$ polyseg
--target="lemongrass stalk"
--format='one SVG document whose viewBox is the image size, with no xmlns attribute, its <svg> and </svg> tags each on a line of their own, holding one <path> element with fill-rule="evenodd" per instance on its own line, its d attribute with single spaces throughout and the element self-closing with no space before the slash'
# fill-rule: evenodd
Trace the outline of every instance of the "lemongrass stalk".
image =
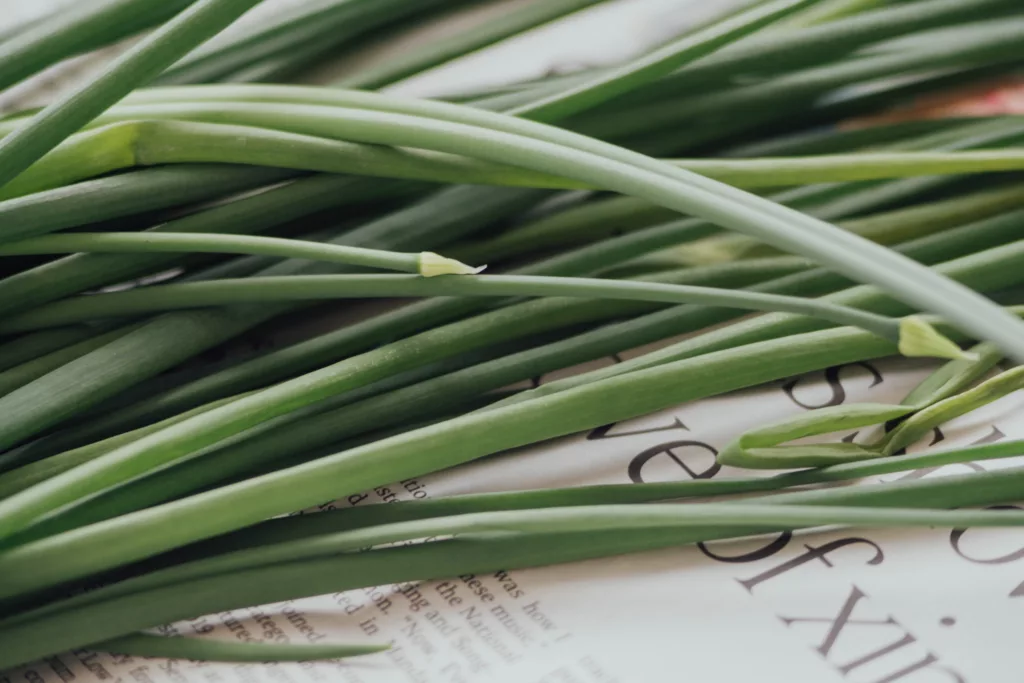
<svg viewBox="0 0 1024 683">
<path fill-rule="evenodd" d="M 509 114 L 541 121 L 557 121 L 633 90 L 641 84 L 653 81 L 724 46 L 807 7 L 815 4 L 820 0 L 773 0 L 769 2 L 755 4 L 752 8 L 674 41 L 620 67 L 603 72 L 579 85 L 549 96 L 509 110 Z"/>
<path fill-rule="evenodd" d="M 196 661 L 237 662 L 285 662 L 336 659 L 375 654 L 388 650 L 390 645 L 329 643 L 323 644 L 304 644 L 225 641 L 209 638 L 159 636 L 143 634 L 131 634 L 95 644 L 94 649 L 133 656 L 185 659 Z"/>
<path fill-rule="evenodd" d="M 91 253 L 141 253 L 166 252 L 229 253 L 315 260 L 388 270 L 416 273 L 428 277 L 449 274 L 472 274 L 478 270 L 430 252 L 403 253 L 281 238 L 206 233 L 198 234 L 168 232 L 150 233 L 81 233 L 49 235 L 0 244 L 0 255 Z"/>
<path fill-rule="evenodd" d="M 756 524 L 685 531 L 636 530 L 632 533 L 543 533 L 444 541 L 317 559 L 280 563 L 261 568 L 221 574 L 63 610 L 56 605 L 9 620 L 0 649 L 0 663 L 10 666 L 109 635 L 128 633 L 153 624 L 203 613 L 226 610 L 253 604 L 342 591 L 362 587 L 521 567 L 541 566 L 756 533 L 764 528 Z M 780 507 L 817 505 L 804 513 L 817 512 L 822 505 L 837 506 L 847 505 L 916 508 L 927 507 L 937 499 L 949 507 L 1013 501 L 1024 474 L 1014 470 L 998 473 L 902 483 L 897 485 L 850 487 L 845 489 L 781 495 L 771 500 L 772 505 L 750 505 L 750 510 Z M 188 592 L 183 594 L 179 587 L 188 585 Z M 143 599 L 148 609 L 138 608 Z"/>
<path fill-rule="evenodd" d="M 145 84 L 193 47 L 203 42 L 233 22 L 261 0 L 198 0 L 190 6 L 117 58 L 97 77 L 50 104 L 23 126 L 0 140 L 0 186 L 4 186 L 66 138 L 136 88 Z"/>
<path fill-rule="evenodd" d="M 794 297 L 682 285 L 578 278 L 511 275 L 440 277 L 427 279 L 414 276 L 392 275 L 338 275 L 273 277 L 163 285 L 106 294 L 92 295 L 56 303 L 0 321 L 0 333 L 66 325 L 90 319 L 133 315 L 185 308 L 242 304 L 257 302 L 344 298 L 452 296 L 510 296 L 598 298 L 715 305 L 753 310 L 782 311 L 823 318 L 839 325 L 855 325 L 894 341 L 901 340 L 900 321 L 828 303 Z"/>
<path fill-rule="evenodd" d="M 5 241 L 41 234 L 141 213 L 210 199 L 286 180 L 294 175 L 293 171 L 249 166 L 182 165 L 170 167 L 145 168 L 77 183 L 0 202 L 0 219 L 3 225 L 0 238 Z"/>
</svg>

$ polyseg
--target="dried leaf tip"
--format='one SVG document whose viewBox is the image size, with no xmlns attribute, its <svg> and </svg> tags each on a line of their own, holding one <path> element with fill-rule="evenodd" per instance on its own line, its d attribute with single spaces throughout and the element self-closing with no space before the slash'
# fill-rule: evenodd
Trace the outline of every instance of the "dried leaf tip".
<svg viewBox="0 0 1024 683">
<path fill-rule="evenodd" d="M 448 258 L 432 252 L 420 252 L 419 257 L 419 274 L 425 277 L 453 274 L 458 275 L 471 275 L 481 273 L 487 266 L 473 267 L 456 260 Z"/>
<path fill-rule="evenodd" d="M 899 327 L 899 337 L 898 348 L 901 354 L 908 357 L 931 357 L 958 360 L 978 360 L 977 354 L 965 351 L 952 341 L 940 333 L 931 325 L 919 316 L 908 316 L 901 319 Z"/>
</svg>

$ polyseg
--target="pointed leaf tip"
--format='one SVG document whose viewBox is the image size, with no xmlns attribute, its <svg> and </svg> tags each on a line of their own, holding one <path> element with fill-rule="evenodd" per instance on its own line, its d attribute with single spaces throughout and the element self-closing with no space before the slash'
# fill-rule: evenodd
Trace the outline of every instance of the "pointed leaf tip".
<svg viewBox="0 0 1024 683">
<path fill-rule="evenodd" d="M 898 349 L 902 355 L 909 357 L 931 357 L 958 360 L 977 360 L 977 355 L 963 350 L 955 343 L 940 333 L 931 325 L 919 316 L 907 316 L 900 320 Z"/>
<path fill-rule="evenodd" d="M 422 252 L 419 256 L 419 274 L 425 277 L 429 277 L 452 274 L 457 275 L 471 275 L 481 273 L 487 266 L 473 267 L 456 260 L 448 258 L 432 252 Z"/>
</svg>

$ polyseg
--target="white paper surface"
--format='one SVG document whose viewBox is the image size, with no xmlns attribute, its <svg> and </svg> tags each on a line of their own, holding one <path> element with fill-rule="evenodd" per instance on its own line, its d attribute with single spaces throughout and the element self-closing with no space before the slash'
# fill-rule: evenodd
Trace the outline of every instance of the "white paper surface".
<svg viewBox="0 0 1024 683">
<path fill-rule="evenodd" d="M 0 683 L 128 681 L 144 682 L 543 683 L 644 683 L 664 681 L 790 683 L 1018 683 L 1024 680 L 1024 533 L 1018 530 L 970 530 L 956 536 L 948 528 L 910 531 L 849 530 L 675 549 L 560 566 L 365 590 L 213 615 L 174 625 L 172 630 L 190 636 L 273 642 L 375 639 L 395 642 L 390 652 L 347 662 L 261 665 L 207 664 L 73 652 L 0 675 Z M 714 469 L 713 452 L 751 426 L 832 402 L 898 402 L 933 366 L 927 362 L 883 362 L 842 367 L 732 395 L 678 406 L 655 415 L 487 459 L 452 471 L 381 488 L 354 502 L 361 505 L 439 495 L 557 486 L 735 476 L 740 472 Z M 910 449 L 955 447 L 980 441 L 1024 437 L 1020 393 L 943 427 L 940 441 Z M 888 476 L 883 479 L 963 473 L 966 466 Z M 1006 467 L 1012 462 L 988 462 L 983 468 Z M 685 6 L 661 1 L 650 6 Z"/>
</svg>

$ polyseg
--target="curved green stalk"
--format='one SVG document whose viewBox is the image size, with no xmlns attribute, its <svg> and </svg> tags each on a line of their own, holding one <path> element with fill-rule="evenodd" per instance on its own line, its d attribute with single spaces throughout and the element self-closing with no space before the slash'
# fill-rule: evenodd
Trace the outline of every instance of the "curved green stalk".
<svg viewBox="0 0 1024 683">
<path fill-rule="evenodd" d="M 12 548 L 0 553 L 0 571 L 5 577 L 0 597 L 22 595 L 281 514 L 366 489 L 464 463 L 491 453 L 646 414 L 674 404 L 758 384 L 829 365 L 887 355 L 895 351 L 893 343 L 857 329 L 841 328 L 754 344 L 615 377 L 536 400 L 470 414 L 267 475 Z M 198 415 L 115 450 L 104 456 L 1 501 L 3 533 L 7 537 L 51 509 L 52 503 L 70 502 L 86 491 L 97 491 L 145 472 L 281 414 L 329 396 L 339 379 L 330 367 Z M 22 563 L 45 552 L 59 551 L 64 561 Z"/>
<path fill-rule="evenodd" d="M 802 30 L 777 30 L 755 34 L 643 87 L 630 95 L 630 100 L 647 100 L 690 92 L 701 86 L 716 85 L 742 74 L 773 74 L 817 66 L 851 53 L 859 47 L 890 38 L 945 25 L 951 25 L 1000 12 L 1013 12 L 1019 8 L 1015 0 L 979 0 L 967 6 L 960 0 L 918 0 L 912 3 L 903 3 Z"/>
<path fill-rule="evenodd" d="M 41 236 L 13 242 L 0 243 L 0 255 L 91 253 L 134 253 L 173 252 L 226 253 L 274 256 L 284 258 L 308 259 L 366 267 L 415 273 L 428 277 L 447 274 L 464 274 L 478 272 L 461 263 L 427 252 L 417 254 L 395 252 L 290 239 L 246 235 L 177 233 L 169 232 L 132 233 L 79 233 Z"/>
<path fill-rule="evenodd" d="M 323 139 L 324 130 L 315 122 L 319 115 L 343 115 L 343 110 L 306 111 L 306 120 L 289 126 L 305 132 L 297 134 L 259 127 L 270 122 L 259 116 L 224 116 L 210 110 L 178 113 L 187 105 L 168 108 L 155 105 L 139 107 L 138 114 L 176 119 L 248 119 L 253 125 L 155 120 L 142 122 L 122 121 L 76 135 L 5 187 L 0 196 L 9 199 L 46 191 L 114 171 L 140 166 L 199 162 L 210 163 L 263 165 L 296 171 L 350 173 L 441 182 L 463 182 L 559 189 L 579 189 L 601 186 L 542 172 L 529 172 L 496 162 L 475 161 L 462 157 L 430 155 Z M 1018 170 L 1024 167 L 1024 151 L 1006 149 L 948 153 L 912 152 L 767 159 L 671 160 L 682 171 L 699 171 L 709 178 L 730 181 L 738 187 L 775 186 L 808 183 Z"/>
<path fill-rule="evenodd" d="M 802 29 L 830 22 L 873 9 L 885 4 L 887 0 L 826 0 L 821 5 L 811 8 L 792 17 L 783 24 L 782 28 L 791 29 Z"/>
<path fill-rule="evenodd" d="M 299 135 L 263 128 L 178 121 L 123 121 L 80 133 L 71 138 L 0 190 L 0 198 L 11 198 L 42 191 L 106 173 L 138 166 L 185 163 L 221 163 L 259 165 L 295 170 L 421 180 L 429 182 L 462 182 L 533 187 L 570 188 L 587 187 L 566 179 L 522 170 L 499 163 L 482 162 L 451 155 L 440 155 L 343 142 L 306 135 Z"/>
<path fill-rule="evenodd" d="M 139 633 L 93 644 L 93 649 L 134 656 L 185 659 L 196 661 L 237 662 L 286 662 L 335 659 L 374 654 L 388 650 L 390 646 L 386 644 L 303 644 L 225 641 L 209 638 L 156 636 Z"/>
<path fill-rule="evenodd" d="M 134 387 L 185 360 L 291 309 L 287 305 L 248 307 L 203 314 L 202 334 L 194 334 L 195 314 L 191 312 L 169 314 L 148 322 L 141 329 L 61 368 L 18 391 L 16 396 L 0 398 L 4 418 L 0 423 L 4 444 L 15 444 L 88 409 L 128 387 Z M 472 188 L 457 187 L 345 233 L 335 243 L 388 248 L 421 248 L 490 224 L 532 200 L 537 192 L 502 188 L 478 188 L 482 192 L 471 192 Z M 225 232 L 223 219 L 240 228 L 263 224 L 267 218 L 312 208 L 325 201 L 331 206 L 360 197 L 375 198 L 382 189 L 394 187 L 390 184 L 334 177 L 298 180 L 293 185 L 306 184 L 293 193 L 282 187 L 278 197 L 262 195 L 240 201 L 238 213 L 225 206 L 214 229 Z M 111 255 L 79 255 L 57 262 L 71 267 L 60 278 L 38 277 L 28 291 L 41 288 L 51 296 L 55 287 L 69 280 L 75 283 L 102 281 L 111 269 L 122 274 L 143 257 L 128 258 Z M 350 353 L 328 359 L 336 360 L 429 328 L 440 321 L 409 311 L 407 315 L 370 324 L 371 330 Z M 324 268 L 329 265 L 287 261 L 260 271 L 268 275 L 314 272 L 314 267 Z M 211 229 L 205 218 L 213 219 L 213 211 L 196 216 L 188 229 Z M 442 217 L 433 214 L 438 205 L 446 207 Z M 183 222 L 173 224 L 176 231 L 185 229 Z M 477 199 L 471 203 L 465 201 L 467 195 Z M 20 299 L 26 298 L 19 284 Z M 461 348 L 449 342 L 449 348 Z"/>
<path fill-rule="evenodd" d="M 157 425 L 152 424 L 154 412 L 159 418 L 178 419 L 183 411 L 208 409 L 219 405 L 219 401 L 202 404 L 190 391 L 185 394 L 193 400 L 185 404 L 176 391 L 163 396 L 148 396 L 137 411 L 135 402 L 109 416 L 98 416 L 81 425 L 76 442 L 89 445 L 61 452 L 57 439 L 43 439 L 52 457 L 44 457 L 39 461 L 0 475 L 0 498 L 100 455 L 120 444 L 115 441 L 132 433 L 132 440 L 156 430 Z M 487 377 L 490 363 L 469 363 L 470 370 L 464 366 L 431 383 L 411 390 L 416 398 L 433 383 L 451 386 L 451 390 L 428 394 L 423 402 L 391 392 L 381 411 L 390 418 L 399 417 L 403 411 L 420 412 L 429 406 L 440 406 L 447 410 L 447 404 L 457 397 L 471 397 L 482 392 L 476 384 L 490 382 L 484 389 L 499 389 L 536 373 L 516 362 L 520 353 L 503 354 L 491 362 L 498 366 L 496 376 Z M 587 324 L 629 316 L 653 307 L 629 302 L 548 299 L 541 301 L 526 302 L 508 307 L 504 313 L 485 316 L 485 322 L 507 329 L 536 329 L 536 319 L 557 321 L 564 325 Z M 337 402 L 346 407 L 344 417 L 316 419 L 343 431 L 335 437 L 322 435 L 318 425 L 309 425 L 261 440 L 260 450 L 278 451 L 288 457 L 299 444 L 311 447 L 321 446 L 344 437 L 345 424 L 362 422 L 362 418 L 349 419 L 348 415 L 366 415 L 366 428 L 372 428 L 382 416 L 365 412 L 369 405 L 351 405 L 356 399 L 349 393 L 338 397 L 338 401 L 321 402 L 308 409 L 318 416 L 327 411 L 334 412 Z M 800 270 L 802 265 L 789 259 L 760 263 L 752 262 L 658 275 L 657 281 L 700 283 L 722 286 L 743 286 L 764 278 Z M 175 468 L 172 480 L 157 485 L 163 495 L 179 490 L 189 491 L 188 477 Z M 218 460 L 226 458 L 245 469 L 248 461 L 255 465 L 264 460 L 268 453 L 253 454 L 251 443 L 245 443 L 246 457 L 237 460 L 221 454 L 216 455 Z M 39 442 L 25 446 L 25 453 L 40 456 Z M 280 378 L 262 372 L 261 386 Z M 90 514 L 77 508 L 75 519 L 86 519 Z M 469 330 L 479 322 L 462 321 L 463 329 Z M 289 422 L 306 411 L 298 411 L 287 416 Z M 110 434 L 118 435 L 100 442 L 93 443 L 98 438 Z M 143 431 L 126 431 L 140 425 L 147 425 Z M 563 364 L 556 364 L 551 370 L 573 364 L 570 360 Z M 369 386 L 370 396 L 379 393 L 376 386 Z M 64 434 L 59 441 L 67 443 L 71 436 Z M 631 337 L 627 334 L 622 343 L 629 345 Z M 662 333 L 650 341 L 666 336 Z M 422 337 L 420 343 L 426 343 L 427 337 Z M 202 460 L 209 463 L 209 455 Z"/>
<path fill-rule="evenodd" d="M 463 3 L 467 0 L 420 0 L 414 3 L 407 0 L 309 0 L 301 3 L 283 6 L 281 11 L 230 35 L 225 35 L 201 46 L 179 61 L 157 78 L 156 83 L 193 83 L 244 78 L 247 70 L 257 78 L 260 71 L 271 70 L 278 67 L 282 61 L 294 65 L 307 62 L 370 32 L 415 17 L 422 19 L 425 14 Z"/>
<path fill-rule="evenodd" d="M 65 139 L 139 86 L 144 85 L 188 51 L 226 27 L 261 0 L 198 0 L 119 57 L 96 78 L 47 106 L 30 120 L 0 141 L 0 187 L 4 186 Z"/>
<path fill-rule="evenodd" d="M 540 121 L 557 121 L 633 90 L 641 84 L 653 81 L 728 44 L 809 6 L 816 4 L 820 0 L 773 0 L 769 2 L 757 3 L 750 9 L 681 38 L 620 67 L 601 72 L 580 84 L 509 110 L 508 114 Z"/>
<path fill-rule="evenodd" d="M 409 501 L 401 501 L 385 506 L 339 508 L 318 514 L 275 518 L 198 545 L 175 556 L 176 561 L 189 561 L 212 555 L 252 550 L 284 542 L 300 541 L 304 538 L 374 526 L 446 516 L 498 511 L 613 504 L 631 504 L 781 491 L 822 484 L 843 482 L 894 473 L 936 468 L 964 463 L 1017 457 L 1024 453 L 1024 441 L 1007 441 L 944 451 L 910 454 L 898 457 L 823 467 L 765 477 L 737 477 L 669 482 L 596 485 L 478 494 L 467 494 Z M 136 586 L 161 584 L 165 577 L 172 583 L 175 579 L 173 570 L 151 578 L 130 580 L 119 586 L 106 588 L 100 595 L 75 598 L 63 604 L 81 604 L 135 591 Z"/>
<path fill-rule="evenodd" d="M 769 315 L 708 333 L 700 338 L 689 339 L 642 356 L 624 361 L 613 366 L 558 380 L 503 400 L 495 405 L 510 404 L 550 395 L 588 383 L 690 357 L 712 350 L 762 340 L 783 334 L 795 334 L 809 331 L 814 323 L 808 319 L 801 320 L 784 315 Z M 938 267 L 938 271 L 957 277 L 953 272 L 970 273 L 968 284 L 985 292 L 1009 286 L 1011 280 L 1016 279 L 1013 273 L 1024 254 L 1024 241 L 1018 241 L 1007 245 L 964 257 Z M 849 305 L 890 312 L 902 310 L 899 306 L 893 308 L 891 299 L 887 302 L 875 288 L 863 286 L 825 297 Z M 1017 229 L 1024 216 L 1020 211 L 981 223 L 978 227 Z M 987 282 L 983 281 L 1000 272 L 1008 278 Z M 968 233 L 973 226 L 967 226 Z"/>
<path fill-rule="evenodd" d="M 988 345 L 982 345 L 979 359 L 953 361 L 940 368 L 898 405 L 867 403 L 857 403 L 823 408 L 750 430 L 731 442 L 719 452 L 718 461 L 724 465 L 754 469 L 783 469 L 824 466 L 893 456 L 898 451 L 908 446 L 944 422 L 994 400 L 1019 387 L 1022 374 L 1012 370 L 960 395 L 956 395 L 1003 359 L 1000 353 Z M 787 441 L 839 431 L 880 425 L 893 420 L 902 420 L 893 430 L 869 443 L 834 443 L 807 445 L 780 445 Z"/>
<path fill-rule="evenodd" d="M 111 494 L 114 499 L 138 487 L 136 502 L 124 501 L 105 507 L 101 497 L 93 502 L 103 509 L 99 518 L 143 507 L 250 471 L 265 462 L 292 462 L 301 455 L 375 429 L 392 425 L 403 416 L 420 417 L 433 414 L 434 408 L 458 407 L 458 397 L 499 389 L 523 380 L 728 320 L 733 315 L 727 310 L 686 306 L 669 309 L 592 331 L 579 336 L 498 359 L 356 403 L 339 396 L 340 405 L 319 404 L 316 414 L 240 441 L 207 454 L 200 460 L 186 462 Z M 941 255 L 956 255 L 964 248 L 980 246 L 983 241 L 1018 232 L 1017 224 L 993 223 L 966 226 L 954 234 L 907 244 L 904 252 L 927 261 L 942 257 L 931 252 L 935 242 L 942 245 Z M 763 292 L 825 293 L 842 287 L 844 280 L 820 269 L 777 279 L 752 287 Z M 775 319 L 740 325 L 736 336 L 728 341 L 733 345 L 811 330 L 818 322 L 804 318 L 805 328 Z M 223 393 L 201 393 L 211 385 L 201 380 L 195 387 L 198 396 L 187 388 L 150 403 L 163 408 L 161 415 L 188 408 L 204 397 L 208 401 L 224 393 L 252 388 L 252 384 L 219 385 Z M 841 294 L 836 298 L 872 310 L 888 308 L 883 297 L 862 287 Z M 699 336 L 689 345 L 691 355 L 726 348 L 722 335 L 712 334 L 703 347 Z M 975 278 L 955 262 L 942 266 L 949 276 L 971 280 Z M 257 377 L 273 380 L 281 377 L 270 373 L 275 367 L 259 362 L 253 369 Z M 988 272 L 1000 268 L 995 261 L 975 261 L 975 272 Z M 744 338 L 743 328 L 753 326 L 767 333 L 756 339 Z M 75 513 L 76 518 L 94 519 L 91 513 L 79 507 Z"/>
<path fill-rule="evenodd" d="M 104 0 L 100 2 L 70 2 L 13 35 L 5 37 L 0 43 L 0 91 L 66 58 L 101 47 L 167 20 L 191 4 L 195 0 L 171 0 L 155 3 L 144 0 Z"/>
<path fill-rule="evenodd" d="M 258 233 L 311 214 L 337 207 L 350 206 L 403 194 L 408 188 L 399 183 L 384 183 L 343 176 L 318 175 L 299 179 L 252 194 L 232 199 L 205 210 L 157 225 L 144 233 L 148 235 L 164 232 L 189 233 Z M 126 280 L 173 266 L 181 259 L 177 256 L 156 254 L 124 256 L 97 254 L 78 254 L 49 262 L 0 280 L 0 312 L 7 313 L 25 309 L 73 294 Z"/>
<path fill-rule="evenodd" d="M 135 398 L 115 411 L 107 411 L 76 427 L 26 445 L 24 451 L 42 457 L 160 419 L 222 397 L 257 388 L 366 351 L 373 347 L 366 335 L 380 320 L 366 326 L 356 325 L 269 353 L 162 393 L 155 393 L 141 388 Z M 531 329 L 530 319 L 544 318 L 589 324 L 613 319 L 658 307 L 640 303 L 577 299 L 536 301 L 511 306 L 527 317 L 513 321 L 501 315 L 485 313 L 481 320 L 467 319 L 459 322 L 468 332 L 481 323 L 497 325 L 507 330 Z M 794 259 L 774 259 L 664 273 L 648 280 L 721 287 L 743 287 L 764 278 L 800 270 L 806 265 Z M 630 339 L 638 339 L 634 346 L 701 327 L 701 322 L 688 320 L 675 323 L 669 321 L 657 329 L 642 325 L 635 336 L 630 329 L 618 337 L 628 346 L 609 349 L 608 354 L 628 348 Z M 411 332 L 385 333 L 368 335 L 386 342 Z M 415 322 L 418 317 L 415 305 L 402 309 L 406 322 Z M 455 395 L 473 396 L 473 388 L 454 388 Z M 527 374 L 496 384 L 495 390 L 531 375 Z M 433 405 L 446 405 L 445 397 L 434 397 L 428 402 Z M 553 357 L 554 369 L 574 364 L 570 358 L 562 365 Z M 586 319 L 580 316 L 580 310 L 592 311 Z M 431 311 L 420 309 L 424 317 L 429 318 Z M 784 293 L 803 294 L 799 289 Z M 467 312 L 475 314 L 483 305 Z M 725 318 L 732 313 L 723 309 Z M 596 357 L 607 354 L 596 351 Z M 415 329 L 430 329 L 422 325 Z"/>
<path fill-rule="evenodd" d="M 38 357 L 30 361 L 0 372 L 0 396 L 3 396 L 59 367 L 108 343 L 130 332 L 136 326 L 131 325 L 95 335 Z M 7 459 L 0 454 L 0 464 Z"/>
<path fill-rule="evenodd" d="M 1001 148 L 950 152 L 925 151 L 907 152 L 859 152 L 851 154 L 747 159 L 677 159 L 670 162 L 682 167 L 740 188 L 777 187 L 824 182 L 845 182 L 889 178 L 1024 170 L 1024 148 L 1012 149 Z"/>
<path fill-rule="evenodd" d="M 0 202 L 0 240 L 7 241 L 170 207 L 206 200 L 287 180 L 298 173 L 290 170 L 250 166 L 219 166 L 211 164 L 182 165 L 144 168 L 58 187 Z"/>
<path fill-rule="evenodd" d="M 549 533 L 475 537 L 283 563 L 207 577 L 62 610 L 59 603 L 8 620 L 0 647 L 0 663 L 6 666 L 40 657 L 55 651 L 88 644 L 88 640 L 132 631 L 158 623 L 194 615 L 272 601 L 407 581 L 435 579 L 461 574 L 540 566 L 753 534 L 765 528 L 756 524 L 663 532 L 639 529 L 628 534 L 605 532 L 567 534 Z M 1024 473 L 1020 469 L 1000 472 L 891 484 L 785 494 L 743 503 L 771 515 L 774 506 L 810 506 L 827 514 L 821 506 L 843 507 L 928 508 L 937 500 L 949 508 L 1015 501 Z M 90 594 L 69 601 L 89 601 Z M 678 515 L 690 506 L 674 507 Z"/>
<path fill-rule="evenodd" d="M 941 199 L 866 217 L 842 221 L 837 224 L 878 244 L 891 245 L 953 226 L 999 214 L 1019 206 L 1024 198 L 1024 185 L 1016 184 L 1003 188 L 983 191 L 949 199 Z M 755 257 L 767 257 L 778 254 L 778 250 L 741 235 L 720 235 L 687 244 L 654 256 L 663 263 L 671 263 L 675 267 L 686 265 L 705 265 L 723 260 L 731 260 Z"/>
<path fill-rule="evenodd" d="M 0 500 L 75 467 L 100 457 L 108 451 L 180 422 L 193 416 L 231 402 L 248 394 L 248 392 L 216 401 L 179 413 L 157 423 L 133 430 L 120 433 L 114 436 L 71 450 L 65 451 L 55 457 L 43 459 L 20 466 L 0 474 Z"/>
<path fill-rule="evenodd" d="M 308 459 L 303 455 L 377 428 L 393 425 L 400 416 L 422 417 L 433 414 L 433 409 L 459 408 L 458 397 L 500 388 L 534 376 L 728 320 L 728 311 L 698 307 L 678 307 L 600 329 L 561 342 L 491 361 L 382 395 L 355 402 L 343 396 L 317 405 L 313 417 L 294 412 L 287 423 L 268 431 L 242 435 L 239 440 L 101 496 L 72 510 L 74 526 L 149 506 L 265 467 L 265 463 L 296 462 Z M 804 319 L 810 326 L 770 319 L 739 325 L 734 336 L 711 333 L 703 345 L 699 336 L 688 345 L 692 355 L 813 329 L 816 321 Z M 936 257 L 930 252 L 934 243 L 942 243 L 946 254 L 959 254 L 963 245 L 979 246 L 981 241 L 1016 232 L 1016 224 L 989 223 L 967 226 L 950 236 L 938 236 L 905 247 L 906 253 L 928 260 Z M 754 288 L 769 291 L 836 290 L 844 281 L 821 270 L 785 277 Z M 863 287 L 846 292 L 838 298 L 871 309 L 885 308 L 884 297 Z M 162 403 L 167 414 L 195 404 L 180 400 L 190 395 L 187 391 Z M 974 278 L 954 262 L 943 267 L 949 275 L 970 280 Z M 987 259 L 974 262 L 977 273 L 1000 268 Z M 750 337 L 748 327 L 763 330 L 761 337 Z M 33 529 L 35 534 L 55 527 L 44 524 Z M 69 528 L 63 525 L 58 521 L 56 530 Z M 239 385 L 235 391 L 252 385 Z"/>
<path fill-rule="evenodd" d="M 681 285 L 579 278 L 501 275 L 485 276 L 462 275 L 429 279 L 413 276 L 371 275 L 252 277 L 251 278 L 165 285 L 83 297 L 55 303 L 0 322 L 0 332 L 23 331 L 64 325 L 96 318 L 127 316 L 177 309 L 242 304 L 255 302 L 342 298 L 440 296 L 517 296 L 602 298 L 674 303 L 697 303 L 755 310 L 782 311 L 823 318 L 839 325 L 854 325 L 894 341 L 901 340 L 900 321 L 825 302 L 788 296 Z"/>
<path fill-rule="evenodd" d="M 141 395 L 128 406 L 65 435 L 49 437 L 27 447 L 43 456 L 53 453 L 173 414 L 241 391 L 245 391 L 357 354 L 375 345 L 479 309 L 470 299 L 426 302 L 286 348 L 211 375 L 160 396 Z M 534 274 L 584 274 L 633 256 L 699 236 L 705 228 L 701 222 L 684 220 L 613 240 L 529 266 L 518 272 Z M 935 263 L 969 251 L 991 248 L 1013 237 L 1019 230 L 1019 213 L 959 228 L 947 234 L 919 240 L 899 250 L 924 263 Z M 648 327 L 638 321 L 635 327 L 628 325 L 618 333 L 623 340 L 636 339 L 635 346 L 728 320 L 733 314 L 725 309 L 704 309 L 688 312 L 658 314 Z M 964 261 L 965 271 L 953 264 L 941 271 L 983 291 L 1011 285 L 1014 278 L 991 279 L 990 275 L 1015 273 L 1013 249 L 1007 249 L 998 257 Z M 848 283 L 840 277 L 818 270 L 811 279 L 802 279 L 762 291 L 803 295 L 826 294 Z M 458 188 L 450 192 L 454 203 L 444 215 L 452 217 L 457 209 L 467 210 L 466 204 L 456 201 L 474 188 Z M 49 388 L 40 391 L 44 406 L 52 406 L 54 393 L 69 394 L 69 387 Z M 411 223 L 398 222 L 404 235 L 417 223 L 415 211 L 407 213 Z M 736 285 L 726 282 L 688 280 L 691 284 Z M 613 346 L 597 357 L 630 348 Z M 890 309 L 888 313 L 905 313 L 907 309 Z M 429 200 L 420 206 L 434 206 Z M 381 225 L 392 225 L 388 218 Z"/>
<path fill-rule="evenodd" d="M 429 147 L 438 151 L 479 156 L 496 162 L 517 164 L 544 172 L 565 176 L 652 201 L 683 212 L 692 213 L 819 262 L 853 278 L 882 286 L 911 304 L 945 316 L 982 338 L 997 343 L 1011 356 L 1024 360 L 1024 335 L 1020 334 L 1021 321 L 1009 317 L 989 300 L 933 274 L 907 259 L 825 223 L 755 196 L 612 145 L 523 120 L 443 103 L 400 100 L 373 93 L 337 93 L 338 98 L 377 108 L 371 115 L 355 110 L 333 110 L 333 116 L 314 107 L 287 107 L 287 122 L 270 110 L 255 119 L 280 125 L 300 125 L 303 109 L 309 114 L 309 124 L 343 133 L 346 138 L 367 142 Z M 244 116 L 247 106 L 220 104 L 211 117 Z M 446 122 L 391 112 L 414 112 L 428 116 L 447 117 Z M 491 129 L 478 128 L 461 122 L 478 123 Z"/>
<path fill-rule="evenodd" d="M 490 239 L 454 246 L 447 251 L 464 261 L 488 263 L 556 247 L 597 242 L 609 234 L 635 233 L 638 246 L 660 230 L 651 226 L 667 218 L 664 209 L 630 198 L 616 197 L 571 208 L 509 230 Z M 1024 201 L 1024 184 L 1015 184 L 1008 187 L 934 201 L 857 218 L 836 221 L 836 225 L 881 244 L 890 245 L 1016 208 Z M 688 221 L 693 225 L 692 238 L 649 248 L 645 253 L 679 244 L 670 252 L 651 256 L 674 261 L 674 267 L 685 265 L 706 265 L 711 262 L 780 254 L 779 250 L 743 235 L 729 234 L 719 235 L 720 230 L 706 223 L 702 234 L 696 227 L 700 221 Z M 815 205 L 813 193 L 802 193 L 791 201 L 784 201 L 795 193 L 781 193 L 770 198 L 813 215 L 832 213 L 827 205 Z M 601 244 L 625 243 L 628 239 L 620 235 Z M 852 192 L 846 196 L 846 201 L 852 200 L 857 194 Z"/>
</svg>

